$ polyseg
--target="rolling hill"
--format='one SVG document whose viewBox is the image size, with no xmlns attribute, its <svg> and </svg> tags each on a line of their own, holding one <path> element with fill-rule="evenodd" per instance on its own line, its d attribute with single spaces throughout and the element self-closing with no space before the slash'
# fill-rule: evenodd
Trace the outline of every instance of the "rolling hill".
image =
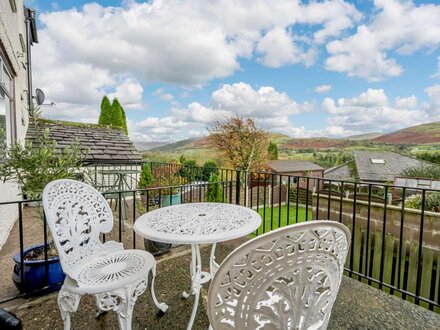
<svg viewBox="0 0 440 330">
<path fill-rule="evenodd" d="M 431 122 L 433 123 L 423 124 L 399 130 L 391 133 L 385 134 L 373 139 L 372 142 L 376 143 L 393 144 L 419 144 L 440 143 L 440 122 Z"/>
<path fill-rule="evenodd" d="M 402 144 L 411 145 L 436 144 L 440 144 L 440 122 L 433 122 L 433 123 L 418 125 L 382 135 L 378 133 L 372 133 L 357 135 L 336 139 L 322 137 L 310 138 L 293 138 L 283 134 L 273 133 L 270 134 L 270 139 L 273 143 L 277 144 L 280 152 L 280 157 L 285 158 L 298 157 L 309 154 L 308 157 L 314 152 L 333 152 L 346 151 L 350 152 L 355 149 L 366 149 L 377 150 L 375 149 L 391 150 Z M 182 154 L 189 159 L 194 159 L 201 163 L 208 159 L 218 159 L 217 152 L 210 147 L 207 137 L 183 140 L 171 144 L 161 145 L 155 147 L 144 151 L 144 157 L 155 159 L 178 159 Z"/>
<path fill-rule="evenodd" d="M 202 149 L 209 148 L 209 143 L 207 137 L 202 137 L 200 138 L 196 138 L 183 140 L 168 144 L 149 149 L 149 151 L 153 152 L 184 151 L 190 149 Z M 270 140 L 278 145 L 284 144 L 292 139 L 288 136 L 283 134 L 275 133 L 270 133 Z"/>
<path fill-rule="evenodd" d="M 374 139 L 383 135 L 382 133 L 376 132 L 372 132 L 374 133 L 370 133 L 355 135 L 349 136 L 344 138 L 344 139 L 356 141 L 359 140 L 370 140 Z"/>
</svg>

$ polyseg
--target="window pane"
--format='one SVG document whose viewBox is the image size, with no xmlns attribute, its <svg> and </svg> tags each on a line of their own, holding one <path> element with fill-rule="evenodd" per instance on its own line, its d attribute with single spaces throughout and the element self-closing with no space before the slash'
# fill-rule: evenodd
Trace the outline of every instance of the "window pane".
<svg viewBox="0 0 440 330">
<path fill-rule="evenodd" d="M 12 84 L 12 80 L 10 76 L 6 70 L 6 69 L 3 65 L 3 82 L 5 87 L 7 91 L 11 93 L 13 88 Z"/>
<path fill-rule="evenodd" d="M 0 159 L 3 158 L 4 151 L 10 142 L 10 117 L 9 119 L 10 111 L 10 101 L 7 97 L 3 90 L 0 87 Z"/>
</svg>

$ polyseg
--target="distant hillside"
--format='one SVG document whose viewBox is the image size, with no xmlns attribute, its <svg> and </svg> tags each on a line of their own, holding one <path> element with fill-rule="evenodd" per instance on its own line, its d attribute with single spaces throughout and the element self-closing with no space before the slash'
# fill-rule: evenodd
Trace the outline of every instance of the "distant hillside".
<svg viewBox="0 0 440 330">
<path fill-rule="evenodd" d="M 207 137 L 196 138 L 183 140 L 177 142 L 156 147 L 149 150 L 153 152 L 157 151 L 158 152 L 179 151 L 183 151 L 191 149 L 200 149 L 209 148 L 209 143 Z M 291 139 L 289 136 L 282 134 L 274 133 L 270 133 L 270 140 L 274 143 L 279 145 Z"/>
<path fill-rule="evenodd" d="M 145 151 L 150 150 L 154 148 L 157 148 L 161 146 L 166 145 L 166 143 L 160 142 L 142 142 L 136 141 L 138 142 L 134 142 L 135 146 L 138 151 Z"/>
<path fill-rule="evenodd" d="M 284 142 L 280 147 L 287 149 L 320 149 L 339 148 L 343 148 L 348 146 L 348 141 L 346 140 L 335 139 L 325 138 L 291 138 Z"/>
<path fill-rule="evenodd" d="M 376 143 L 397 144 L 421 144 L 436 143 L 440 143 L 440 122 L 434 122 L 432 123 L 424 124 L 411 127 L 400 130 L 390 133 L 382 135 L 372 140 L 372 141 Z"/>
<path fill-rule="evenodd" d="M 383 135 L 382 133 L 376 132 L 372 132 L 374 133 L 370 133 L 355 135 L 349 136 L 344 138 L 344 139 L 357 141 L 358 140 L 370 140 L 374 139 Z"/>
<path fill-rule="evenodd" d="M 189 139 L 178 141 L 177 142 L 164 145 L 153 148 L 148 151 L 157 151 L 162 152 L 169 151 L 184 150 L 189 148 L 193 148 L 194 143 L 197 143 L 198 139 Z"/>
</svg>

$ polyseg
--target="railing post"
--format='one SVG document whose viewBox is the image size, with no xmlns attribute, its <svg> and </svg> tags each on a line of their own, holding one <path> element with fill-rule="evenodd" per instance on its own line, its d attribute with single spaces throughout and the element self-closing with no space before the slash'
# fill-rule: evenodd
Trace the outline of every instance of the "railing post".
<svg viewBox="0 0 440 330">
<path fill-rule="evenodd" d="M 236 205 L 239 205 L 240 203 L 240 184 L 241 172 L 240 170 L 236 170 Z"/>
</svg>

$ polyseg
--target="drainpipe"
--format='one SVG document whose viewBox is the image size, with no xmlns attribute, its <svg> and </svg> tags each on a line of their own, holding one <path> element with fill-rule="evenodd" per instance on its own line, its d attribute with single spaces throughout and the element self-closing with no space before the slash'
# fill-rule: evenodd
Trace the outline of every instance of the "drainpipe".
<svg viewBox="0 0 440 330">
<path fill-rule="evenodd" d="M 26 39 L 27 47 L 26 51 L 27 57 L 27 73 L 28 77 L 27 81 L 28 87 L 28 108 L 29 106 L 28 112 L 32 109 L 33 105 L 32 72 L 31 51 L 31 47 L 33 44 L 33 42 L 38 42 L 36 26 L 35 17 L 35 10 L 27 8 L 24 9 L 25 13 L 26 33 Z"/>
</svg>

